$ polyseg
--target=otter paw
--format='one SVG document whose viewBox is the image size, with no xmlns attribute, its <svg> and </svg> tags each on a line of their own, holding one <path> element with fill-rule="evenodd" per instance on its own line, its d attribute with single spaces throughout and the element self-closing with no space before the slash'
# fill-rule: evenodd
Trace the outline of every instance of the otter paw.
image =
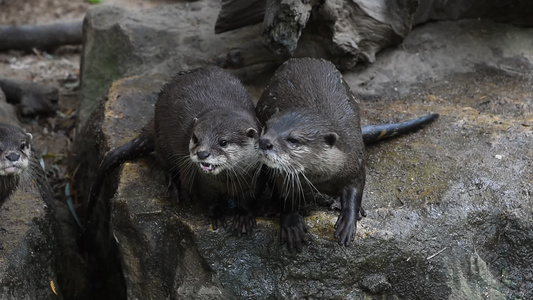
<svg viewBox="0 0 533 300">
<path fill-rule="evenodd" d="M 335 227 L 335 232 L 334 236 L 338 241 L 340 245 L 349 246 L 355 237 L 356 229 L 356 222 L 352 211 L 341 211 L 341 212 L 336 222 Z"/>
<path fill-rule="evenodd" d="M 253 226 L 254 228 L 256 224 L 256 220 L 255 216 L 243 208 L 238 208 L 234 216 L 233 215 L 232 225 L 232 229 L 238 233 L 238 235 L 245 234 L 251 233 Z"/>
<path fill-rule="evenodd" d="M 221 206 L 216 204 L 215 204 L 208 206 L 208 216 L 211 222 L 212 230 L 216 230 L 220 227 L 224 227 L 226 223 L 226 219 L 225 214 Z"/>
<path fill-rule="evenodd" d="M 307 227 L 305 223 L 304 218 L 298 213 L 289 213 L 287 214 L 283 214 L 281 220 L 281 232 L 280 236 L 281 244 L 287 244 L 287 248 L 289 252 L 293 252 L 295 250 L 298 252 L 302 252 L 303 246 L 307 244 L 309 240 L 307 234 Z"/>
<path fill-rule="evenodd" d="M 366 210 L 362 207 L 360 207 L 359 212 L 357 218 L 357 220 L 361 220 L 362 218 L 367 216 Z"/>
</svg>

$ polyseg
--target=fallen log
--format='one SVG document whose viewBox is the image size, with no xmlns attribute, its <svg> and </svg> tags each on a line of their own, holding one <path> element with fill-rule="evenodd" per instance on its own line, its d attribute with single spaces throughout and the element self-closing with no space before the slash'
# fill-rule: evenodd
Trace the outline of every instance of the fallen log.
<svg viewBox="0 0 533 300">
<path fill-rule="evenodd" d="M 30 50 L 34 48 L 45 50 L 53 49 L 63 45 L 72 45 L 81 44 L 82 40 L 82 20 L 75 21 L 45 24 L 25 25 L 4 25 L 0 26 L 0 51 L 13 49 L 20 50 Z"/>
<path fill-rule="evenodd" d="M 413 16 L 418 5 L 418 0 L 354 0 L 350 1 L 338 0 L 321 1 L 317 0 L 258 0 L 247 2 L 243 0 L 226 0 L 226 6 L 224 2 L 219 17 L 219 21 L 224 14 L 224 22 L 218 25 L 228 28 L 236 28 L 242 20 L 240 19 L 242 8 L 255 3 L 258 10 L 253 12 L 254 19 L 260 15 L 259 7 L 264 9 L 262 40 L 264 46 L 274 53 L 283 57 L 300 56 L 321 57 L 330 60 L 343 70 L 353 69 L 359 61 L 374 63 L 376 52 L 388 46 L 400 43 L 411 30 Z"/>
<path fill-rule="evenodd" d="M 0 78 L 0 89 L 4 92 L 7 102 L 16 106 L 19 114 L 23 116 L 29 116 L 42 115 L 46 116 L 54 114 L 57 109 L 58 94 L 58 90 L 52 87 L 36 83 L 29 81 L 12 79 Z"/>
<path fill-rule="evenodd" d="M 531 1 L 474 0 L 454 1 L 429 0 L 425 1 L 415 0 L 330 0 L 326 1 L 312 0 L 224 0 L 217 24 L 220 28 L 224 27 L 225 31 L 252 24 L 261 14 L 260 8 L 264 9 L 263 30 L 262 39 L 265 46 L 274 53 L 287 57 L 311 56 L 329 59 L 339 68 L 343 70 L 353 69 L 358 62 L 374 63 L 376 53 L 385 48 L 402 42 L 414 25 L 424 23 L 430 20 L 453 20 L 465 18 L 488 18 L 520 25 L 531 26 L 533 22 L 531 15 L 533 8 Z M 248 14 L 246 23 L 240 17 L 245 13 L 244 8 L 256 5 Z"/>
<path fill-rule="evenodd" d="M 215 25 L 215 33 L 217 34 L 243 27 L 245 26 L 257 24 L 263 22 L 265 11 L 266 0 L 222 0 L 222 6 Z"/>
<path fill-rule="evenodd" d="M 293 0 L 268 0 L 263 25 L 263 43 L 272 51 L 280 55 L 291 56 L 296 48 L 303 29 L 305 28 L 311 14 L 311 10 L 314 4 L 313 1 Z"/>
</svg>

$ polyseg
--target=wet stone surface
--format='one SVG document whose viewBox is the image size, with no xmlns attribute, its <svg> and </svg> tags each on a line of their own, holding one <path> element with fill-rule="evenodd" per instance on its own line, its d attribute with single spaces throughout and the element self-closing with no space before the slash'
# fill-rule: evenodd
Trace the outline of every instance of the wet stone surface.
<svg viewBox="0 0 533 300">
<path fill-rule="evenodd" d="M 358 223 L 357 241 L 350 247 L 337 246 L 333 235 L 337 212 L 316 204 L 306 217 L 311 243 L 299 254 L 289 253 L 279 243 L 277 218 L 260 218 L 253 235 L 239 236 L 222 229 L 211 231 L 203 208 L 194 203 L 179 203 L 167 196 L 164 173 L 153 158 L 126 165 L 121 174 L 117 192 L 111 201 L 111 231 L 117 241 L 128 292 L 131 298 L 152 294 L 195 299 L 215 298 L 294 299 L 299 298 L 362 299 L 363 295 L 394 295 L 407 298 L 450 299 L 529 297 L 533 283 L 531 269 L 533 238 L 530 222 L 532 182 L 532 110 L 529 89 L 531 80 L 497 71 L 487 70 L 479 73 L 457 75 L 416 87 L 421 91 L 411 95 L 363 101 L 362 106 L 364 124 L 398 121 L 436 112 L 442 115 L 436 122 L 417 132 L 381 143 L 367 148 L 367 182 L 363 203 L 369 215 Z M 120 107 L 121 98 L 132 106 L 139 98 L 127 96 L 132 89 L 118 85 L 114 92 L 123 96 L 109 100 L 107 107 Z M 131 120 L 123 117 L 108 119 L 118 128 Z M 150 290 L 134 288 L 146 280 L 152 283 Z M 108 135 L 112 144 L 122 136 Z"/>
<path fill-rule="evenodd" d="M 279 223 L 277 218 L 261 217 L 252 235 L 238 236 L 222 229 L 211 231 L 203 209 L 196 203 L 184 203 L 168 198 L 164 173 L 153 157 L 128 164 L 115 176 L 101 196 L 110 200 L 109 212 L 102 214 L 102 245 L 115 245 L 128 298 L 198 299 L 381 299 L 383 295 L 408 299 L 527 299 L 533 297 L 533 227 L 531 223 L 533 183 L 533 111 L 532 78 L 528 75 L 533 57 L 527 39 L 513 39 L 532 33 L 530 29 L 501 24 L 471 21 L 434 23 L 414 30 L 405 41 L 406 48 L 391 49 L 377 56 L 376 63 L 344 75 L 356 95 L 362 99 L 361 107 L 363 124 L 371 124 L 400 121 L 431 113 L 439 113 L 441 118 L 420 131 L 367 147 L 367 182 L 363 200 L 368 216 L 359 222 L 356 240 L 350 248 L 336 245 L 333 235 L 337 212 L 318 204 L 306 216 L 311 241 L 302 253 L 289 253 L 279 243 Z M 86 139 L 99 145 L 87 148 L 95 153 L 86 157 L 99 157 L 113 145 L 118 145 L 137 133 L 152 111 L 143 116 L 118 109 L 127 103 L 127 107 L 146 107 L 146 101 L 159 89 L 161 80 L 150 76 L 143 76 L 143 91 L 139 92 L 125 84 L 114 84 L 105 103 L 88 124 L 95 130 Z M 256 100 L 264 85 L 256 83 L 248 86 Z M 498 51 L 490 50 L 497 36 L 507 42 L 497 44 Z"/>
</svg>

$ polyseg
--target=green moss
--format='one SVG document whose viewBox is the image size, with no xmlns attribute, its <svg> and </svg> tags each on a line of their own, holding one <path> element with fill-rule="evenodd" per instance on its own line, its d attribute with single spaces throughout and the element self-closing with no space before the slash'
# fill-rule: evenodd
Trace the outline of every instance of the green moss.
<svg viewBox="0 0 533 300">
<path fill-rule="evenodd" d="M 323 211 L 315 211 L 312 215 L 305 217 L 307 226 L 308 225 L 309 229 L 312 233 L 324 238 L 333 240 L 334 232 L 334 225 L 336 221 L 337 217 L 335 214 Z"/>
<path fill-rule="evenodd" d="M 381 202 L 381 206 L 390 206 L 413 205 L 418 206 L 430 203 L 438 203 L 449 186 L 450 176 L 434 156 L 443 150 L 437 145 L 428 145 L 424 140 L 405 143 L 397 142 L 388 144 L 383 146 L 378 153 L 370 153 L 368 162 L 369 168 L 372 172 L 367 181 L 366 192 L 371 193 L 378 190 L 380 194 L 385 196 L 377 202 Z"/>
</svg>

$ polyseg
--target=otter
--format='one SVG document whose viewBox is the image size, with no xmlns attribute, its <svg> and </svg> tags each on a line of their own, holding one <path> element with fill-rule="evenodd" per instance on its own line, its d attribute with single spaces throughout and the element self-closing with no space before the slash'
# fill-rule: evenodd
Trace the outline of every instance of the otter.
<svg viewBox="0 0 533 300">
<path fill-rule="evenodd" d="M 305 222 L 299 211 L 299 200 L 305 199 L 304 194 L 309 191 L 340 198 L 340 213 L 335 225 L 334 236 L 341 245 L 349 246 L 355 237 L 357 221 L 367 215 L 361 205 L 365 179 L 365 162 L 364 149 L 365 143 L 372 143 L 384 138 L 416 129 L 438 117 L 437 114 L 398 124 L 369 126 L 361 129 L 358 103 L 341 74 L 331 62 L 321 59 L 302 58 L 288 60 L 278 69 L 260 98 L 256 108 L 256 113 L 263 127 L 259 142 L 261 160 L 271 174 L 274 202 L 279 201 L 281 216 L 281 244 L 286 243 L 289 251 L 302 251 L 303 246 L 308 240 Z"/>
<path fill-rule="evenodd" d="M 0 206 L 4 203 L 7 198 L 16 190 L 19 184 L 23 184 L 31 178 L 31 164 L 32 156 L 31 145 L 32 135 L 26 132 L 17 126 L 5 123 L 0 123 Z"/>
<path fill-rule="evenodd" d="M 253 176 L 260 165 L 258 154 L 259 123 L 254 113 L 254 107 L 251 99 L 241 82 L 235 77 L 214 66 L 210 66 L 196 70 L 180 72 L 165 84 L 158 96 L 155 106 L 154 119 L 137 138 L 107 153 L 99 166 L 89 197 L 87 218 L 89 222 L 106 174 L 126 161 L 147 155 L 154 151 L 165 166 L 178 190 L 180 198 L 191 198 L 208 204 L 214 230 L 224 222 L 227 198 L 237 199 L 233 228 L 240 233 L 248 233 L 255 224 L 255 219 L 249 206 L 254 204 Z"/>
</svg>

